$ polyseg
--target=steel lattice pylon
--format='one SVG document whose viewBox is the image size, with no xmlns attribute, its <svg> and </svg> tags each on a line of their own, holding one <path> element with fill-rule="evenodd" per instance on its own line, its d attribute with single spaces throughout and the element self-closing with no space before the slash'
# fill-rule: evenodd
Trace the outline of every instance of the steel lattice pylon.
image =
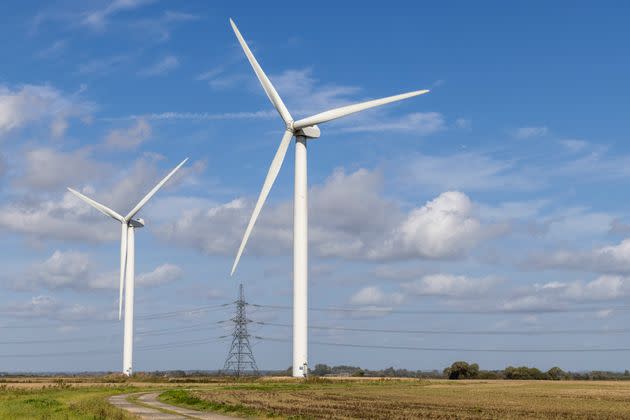
<svg viewBox="0 0 630 420">
<path fill-rule="evenodd" d="M 236 316 L 230 320 L 234 323 L 233 337 L 228 356 L 224 365 L 223 371 L 226 373 L 231 373 L 236 376 L 240 376 L 248 373 L 258 375 L 259 373 L 249 341 L 250 336 L 247 330 L 247 324 L 253 322 L 246 317 L 246 303 L 244 296 L 243 285 L 239 284 L 239 296 L 238 300 L 234 302 L 236 305 Z"/>
</svg>

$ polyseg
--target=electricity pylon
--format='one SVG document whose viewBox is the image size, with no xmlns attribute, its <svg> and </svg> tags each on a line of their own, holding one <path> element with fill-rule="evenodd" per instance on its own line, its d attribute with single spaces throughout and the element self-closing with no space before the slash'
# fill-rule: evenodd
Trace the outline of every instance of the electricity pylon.
<svg viewBox="0 0 630 420">
<path fill-rule="evenodd" d="M 244 375 L 247 371 L 251 374 L 258 375 L 259 373 L 249 341 L 250 336 L 247 330 L 247 324 L 253 322 L 246 317 L 246 302 L 244 296 L 243 285 L 239 284 L 239 299 L 235 301 L 236 307 L 236 314 L 231 320 L 234 324 L 233 338 L 228 355 L 224 365 L 223 371 L 227 373 L 229 372 L 238 377 Z"/>
</svg>

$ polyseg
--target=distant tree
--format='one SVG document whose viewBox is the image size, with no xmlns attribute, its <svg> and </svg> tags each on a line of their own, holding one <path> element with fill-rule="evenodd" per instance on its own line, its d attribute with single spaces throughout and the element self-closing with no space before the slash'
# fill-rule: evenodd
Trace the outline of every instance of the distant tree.
<svg viewBox="0 0 630 420">
<path fill-rule="evenodd" d="M 479 367 L 477 363 L 469 364 L 464 361 L 456 361 L 449 367 L 443 370 L 444 376 L 450 379 L 465 379 L 476 378 L 479 374 Z"/>
<path fill-rule="evenodd" d="M 332 373 L 332 368 L 325 364 L 316 364 L 314 368 L 310 373 L 313 375 L 318 376 L 323 376 Z"/>
<path fill-rule="evenodd" d="M 548 379 L 548 376 L 537 368 L 530 368 L 525 366 L 517 367 L 508 366 L 508 367 L 504 369 L 504 375 L 505 379 L 535 380 L 539 380 Z"/>
<path fill-rule="evenodd" d="M 558 367 L 551 367 L 546 373 L 549 379 L 554 380 L 559 380 L 566 379 L 568 378 L 568 374 Z"/>
</svg>

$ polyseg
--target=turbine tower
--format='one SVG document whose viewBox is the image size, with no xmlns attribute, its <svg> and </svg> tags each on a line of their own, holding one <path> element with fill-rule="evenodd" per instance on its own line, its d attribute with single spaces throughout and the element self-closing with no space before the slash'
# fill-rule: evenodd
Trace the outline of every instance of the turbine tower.
<svg viewBox="0 0 630 420">
<path fill-rule="evenodd" d="M 145 226 L 144 220 L 133 218 L 153 196 L 175 173 L 188 159 L 187 157 L 153 188 L 125 217 L 71 188 L 67 189 L 72 193 L 102 213 L 120 222 L 122 227 L 121 236 L 120 274 L 119 297 L 119 321 L 122 316 L 123 288 L 125 292 L 124 300 L 125 304 L 123 360 L 123 374 L 129 377 L 132 373 L 133 332 L 134 294 L 135 255 L 134 230 Z"/>
<path fill-rule="evenodd" d="M 305 377 L 308 371 L 307 358 L 307 315 L 308 235 L 307 174 L 307 140 L 318 138 L 321 133 L 317 125 L 368 109 L 427 93 L 429 90 L 420 90 L 333 109 L 299 120 L 294 120 L 269 79 L 264 72 L 249 48 L 234 22 L 230 19 L 231 25 L 241 46 L 269 99 L 280 115 L 286 128 L 279 146 L 273 159 L 240 246 L 233 265 L 231 274 L 234 273 L 254 225 L 280 169 L 292 138 L 296 137 L 295 148 L 294 224 L 294 241 L 293 262 L 294 266 L 293 307 L 293 377 Z"/>
</svg>

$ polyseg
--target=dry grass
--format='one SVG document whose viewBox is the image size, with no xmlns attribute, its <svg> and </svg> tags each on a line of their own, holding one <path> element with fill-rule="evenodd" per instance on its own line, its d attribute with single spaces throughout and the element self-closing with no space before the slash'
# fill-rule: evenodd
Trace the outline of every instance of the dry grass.
<svg viewBox="0 0 630 420">
<path fill-rule="evenodd" d="M 613 382 L 491 381 L 391 381 L 321 381 L 297 383 L 293 381 L 263 381 L 248 384 L 216 385 L 208 389 L 187 392 L 188 405 L 204 408 L 201 403 L 195 404 L 195 400 L 205 402 L 208 410 L 239 411 L 250 415 L 307 418 L 366 419 L 409 419 L 413 418 L 452 419 L 630 419 L 630 382 Z"/>
</svg>

